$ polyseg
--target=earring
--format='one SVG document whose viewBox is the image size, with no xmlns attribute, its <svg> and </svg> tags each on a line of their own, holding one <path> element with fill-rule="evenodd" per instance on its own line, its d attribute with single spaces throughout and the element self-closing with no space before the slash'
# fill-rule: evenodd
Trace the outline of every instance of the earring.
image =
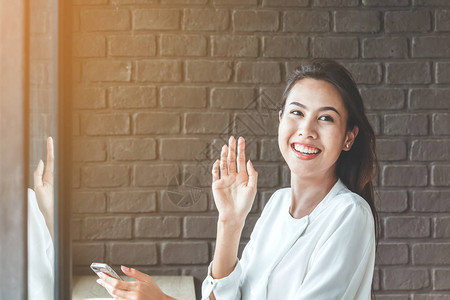
<svg viewBox="0 0 450 300">
<path fill-rule="evenodd" d="M 346 148 L 348 149 L 349 148 L 349 144 L 346 144 Z"/>
</svg>

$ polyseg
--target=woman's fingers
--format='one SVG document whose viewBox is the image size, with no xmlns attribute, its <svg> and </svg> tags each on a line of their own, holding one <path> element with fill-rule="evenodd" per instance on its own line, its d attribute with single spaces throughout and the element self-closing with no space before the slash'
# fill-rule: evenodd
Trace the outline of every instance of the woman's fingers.
<svg viewBox="0 0 450 300">
<path fill-rule="evenodd" d="M 42 160 L 40 160 L 36 169 L 33 174 L 34 184 L 34 188 L 36 191 L 36 187 L 39 187 L 43 185 L 42 179 L 44 168 L 44 164 Z"/>
<path fill-rule="evenodd" d="M 256 188 L 257 186 L 257 180 L 258 174 L 254 168 L 250 160 L 247 163 L 247 167 L 249 178 L 249 180 L 247 186 L 249 187 Z"/>
<path fill-rule="evenodd" d="M 243 137 L 240 137 L 238 140 L 238 153 L 237 164 L 237 168 L 238 172 L 245 171 L 245 141 Z"/>
<path fill-rule="evenodd" d="M 96 282 L 104 287 L 108 292 L 111 296 L 116 297 L 113 299 L 131 299 L 129 296 L 130 292 L 127 290 L 123 290 L 118 287 L 115 287 L 109 283 L 104 279 L 98 279 Z"/>
<path fill-rule="evenodd" d="M 227 157 L 228 152 L 228 148 L 225 144 L 222 148 L 221 152 L 220 169 L 220 175 L 221 177 L 229 175 L 228 174 Z"/>
<path fill-rule="evenodd" d="M 213 165 L 212 172 L 212 178 L 213 182 L 220 179 L 219 174 L 219 164 L 220 160 L 218 158 Z"/>
<path fill-rule="evenodd" d="M 228 164 L 228 168 L 229 174 L 232 174 L 236 173 L 236 141 L 234 137 L 232 135 L 229 139 L 229 145 L 228 158 L 227 160 Z"/>
<path fill-rule="evenodd" d="M 43 182 L 48 184 L 53 185 L 54 181 L 54 150 L 53 139 L 50 137 L 48 137 L 47 142 L 47 159 L 45 172 L 43 178 Z"/>
<path fill-rule="evenodd" d="M 137 270 L 133 268 L 129 268 L 124 266 L 121 266 L 121 270 L 128 276 L 136 279 L 140 281 L 148 282 L 152 280 L 150 276 Z"/>
</svg>

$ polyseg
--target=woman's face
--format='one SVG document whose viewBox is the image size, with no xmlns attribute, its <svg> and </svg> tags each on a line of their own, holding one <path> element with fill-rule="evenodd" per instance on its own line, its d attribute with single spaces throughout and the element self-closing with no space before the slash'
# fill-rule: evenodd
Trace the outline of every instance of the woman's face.
<svg viewBox="0 0 450 300">
<path fill-rule="evenodd" d="M 334 176 L 336 163 L 341 151 L 350 149 L 353 140 L 356 135 L 354 131 L 346 132 L 347 111 L 339 93 L 333 85 L 325 81 L 310 78 L 306 78 L 297 82 L 292 88 L 286 100 L 284 111 L 280 113 L 280 121 L 278 135 L 278 141 L 280 150 L 291 171 L 298 176 L 325 178 L 324 176 Z M 346 143 L 350 143 L 349 148 L 345 148 Z"/>
</svg>

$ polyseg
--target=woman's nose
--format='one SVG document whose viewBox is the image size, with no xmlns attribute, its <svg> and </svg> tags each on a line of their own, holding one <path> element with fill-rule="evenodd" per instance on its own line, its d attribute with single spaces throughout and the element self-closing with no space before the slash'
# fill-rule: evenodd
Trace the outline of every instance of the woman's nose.
<svg viewBox="0 0 450 300">
<path fill-rule="evenodd" d="M 305 118 L 300 122 L 298 130 L 298 135 L 302 136 L 305 138 L 313 138 L 313 139 L 317 138 L 317 132 L 316 127 L 315 120 Z"/>
</svg>

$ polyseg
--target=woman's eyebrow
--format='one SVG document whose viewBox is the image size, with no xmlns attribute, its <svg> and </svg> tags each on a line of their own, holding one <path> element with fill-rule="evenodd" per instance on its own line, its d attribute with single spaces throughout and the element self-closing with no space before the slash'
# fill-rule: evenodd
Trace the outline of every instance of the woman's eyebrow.
<svg viewBox="0 0 450 300">
<path fill-rule="evenodd" d="M 327 106 L 319 108 L 319 111 L 325 111 L 330 110 L 335 112 L 340 116 L 341 116 L 339 112 L 338 113 L 337 109 L 331 106 Z M 307 109 L 307 107 L 301 103 L 294 101 L 289 104 L 290 105 L 295 105 L 305 109 Z"/>
</svg>

